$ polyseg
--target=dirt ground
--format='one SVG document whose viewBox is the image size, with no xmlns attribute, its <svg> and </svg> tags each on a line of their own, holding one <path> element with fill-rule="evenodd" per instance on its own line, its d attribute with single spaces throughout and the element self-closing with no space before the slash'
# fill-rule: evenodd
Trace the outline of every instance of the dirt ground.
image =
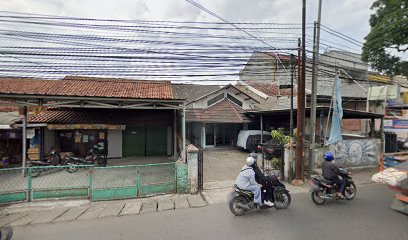
<svg viewBox="0 0 408 240">
<path fill-rule="evenodd" d="M 233 180 L 236 178 L 245 162 L 246 159 L 249 153 L 245 151 L 236 148 L 220 149 L 214 148 L 216 149 L 208 149 L 204 150 L 203 156 L 204 162 L 204 182 L 213 182 L 218 181 Z"/>
</svg>

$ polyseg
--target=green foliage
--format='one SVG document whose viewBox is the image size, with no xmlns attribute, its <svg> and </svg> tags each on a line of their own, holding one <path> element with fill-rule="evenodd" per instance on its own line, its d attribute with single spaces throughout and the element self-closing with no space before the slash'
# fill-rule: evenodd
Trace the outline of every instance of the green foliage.
<svg viewBox="0 0 408 240">
<path fill-rule="evenodd" d="M 281 144 L 283 145 L 289 143 L 291 137 L 284 134 L 284 130 L 283 128 L 279 128 L 276 130 L 272 130 L 271 133 L 272 139 L 276 140 L 277 141 Z"/>
<path fill-rule="evenodd" d="M 272 158 L 271 163 L 274 168 L 279 168 L 281 163 L 281 160 L 277 158 Z"/>
<path fill-rule="evenodd" d="M 362 60 L 370 64 L 378 70 L 390 74 L 401 75 L 408 76 L 408 61 L 397 56 L 392 55 L 389 51 L 392 49 L 400 53 L 405 53 L 408 49 L 408 0 L 376 0 L 370 8 L 376 12 L 370 16 L 370 21 L 371 31 L 365 38 L 366 42 L 364 44 L 362 54 Z"/>
</svg>

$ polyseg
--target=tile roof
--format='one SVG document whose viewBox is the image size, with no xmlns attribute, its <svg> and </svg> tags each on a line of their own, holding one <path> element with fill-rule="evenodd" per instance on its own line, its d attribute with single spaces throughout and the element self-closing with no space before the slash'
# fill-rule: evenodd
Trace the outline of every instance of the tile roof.
<svg viewBox="0 0 408 240">
<path fill-rule="evenodd" d="M 118 110 L 106 109 L 47 109 L 49 110 L 42 111 L 37 114 L 29 114 L 28 119 L 28 123 L 37 123 L 60 124 L 131 124 L 145 122 L 143 123 L 153 124 L 158 121 L 165 121 L 170 123 L 173 115 L 171 114 L 170 110 L 136 110 L 122 109 Z"/>
<path fill-rule="evenodd" d="M 0 94 L 18 94 L 39 95 L 62 96 L 91 97 L 131 98 L 142 99 L 173 99 L 172 87 L 169 81 L 146 81 L 103 78 L 79 77 L 68 77 L 63 80 L 43 80 L 20 78 L 0 78 Z"/>
<path fill-rule="evenodd" d="M 251 119 L 244 115 L 245 110 L 228 100 L 225 99 L 205 109 L 186 109 L 186 121 L 205 122 L 229 123 L 239 123 L 250 122 Z"/>
<path fill-rule="evenodd" d="M 19 111 L 19 107 L 15 106 L 14 106 L 9 102 L 0 100 L 0 112 L 15 112 Z"/>
<path fill-rule="evenodd" d="M 173 92 L 173 96 L 178 99 L 186 99 L 186 103 L 189 103 L 195 100 L 200 97 L 204 96 L 221 88 L 220 86 L 216 85 L 208 85 L 188 84 L 172 84 Z"/>
</svg>

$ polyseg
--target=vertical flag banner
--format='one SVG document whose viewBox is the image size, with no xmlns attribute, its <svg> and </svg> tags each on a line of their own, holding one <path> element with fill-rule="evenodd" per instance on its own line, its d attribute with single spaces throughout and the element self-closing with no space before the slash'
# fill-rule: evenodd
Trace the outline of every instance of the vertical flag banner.
<svg viewBox="0 0 408 240">
<path fill-rule="evenodd" d="M 342 119 L 343 115 L 342 102 L 341 90 L 340 89 L 341 83 L 339 78 L 337 74 L 336 73 L 335 81 L 335 85 L 333 101 L 333 111 L 330 135 L 327 145 L 329 145 L 335 143 L 339 141 L 342 141 Z"/>
</svg>

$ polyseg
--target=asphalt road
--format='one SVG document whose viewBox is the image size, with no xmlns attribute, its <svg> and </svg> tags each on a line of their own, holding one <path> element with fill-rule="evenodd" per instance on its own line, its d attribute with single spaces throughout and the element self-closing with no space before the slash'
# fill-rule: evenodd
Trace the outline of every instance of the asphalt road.
<svg viewBox="0 0 408 240">
<path fill-rule="evenodd" d="M 259 239 L 288 240 L 311 239 L 315 240 L 340 239 L 389 240 L 408 239 L 408 216 L 390 209 L 393 193 L 384 185 L 367 185 L 359 188 L 358 196 L 352 201 L 332 201 L 323 206 L 315 206 L 306 193 L 293 194 L 292 204 L 289 209 L 283 210 L 270 209 L 240 217 L 236 217 L 231 214 L 226 204 L 216 204 L 201 208 L 162 212 L 148 214 L 92 220 L 85 220 L 66 223 L 45 224 L 25 227 L 15 229 L 15 240 L 76 239 L 118 240 L 127 239 L 192 239 L 196 240 L 211 239 Z"/>
</svg>

